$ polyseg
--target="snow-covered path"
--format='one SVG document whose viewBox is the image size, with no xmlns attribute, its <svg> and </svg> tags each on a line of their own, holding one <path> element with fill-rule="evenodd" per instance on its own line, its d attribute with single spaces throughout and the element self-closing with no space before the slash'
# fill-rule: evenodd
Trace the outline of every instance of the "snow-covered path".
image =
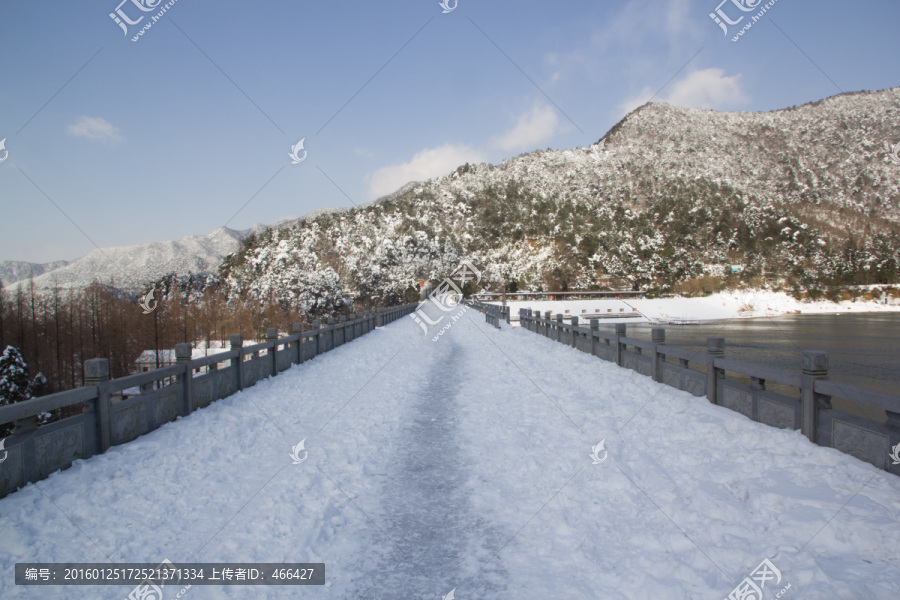
<svg viewBox="0 0 900 600">
<path fill-rule="evenodd" d="M 327 586 L 298 588 L 193 586 L 181 598 L 440 598 L 452 591 L 459 600 L 497 598 L 724 598 L 766 557 L 782 572 L 778 587 L 769 581 L 762 597 L 771 598 L 790 583 L 782 598 L 900 598 L 900 479 L 839 452 L 810 445 L 798 432 L 776 430 L 520 329 L 498 331 L 484 324 L 482 315 L 470 310 L 435 343 L 407 318 L 122 446 L 0 500 L 0 598 L 125 598 L 128 587 L 16 587 L 12 575 L 14 562 L 157 562 L 162 561 L 325 562 Z M 289 453 L 302 438 L 309 453 L 306 461 L 294 465 Z M 591 448 L 605 438 L 606 456 L 593 465 Z"/>
</svg>

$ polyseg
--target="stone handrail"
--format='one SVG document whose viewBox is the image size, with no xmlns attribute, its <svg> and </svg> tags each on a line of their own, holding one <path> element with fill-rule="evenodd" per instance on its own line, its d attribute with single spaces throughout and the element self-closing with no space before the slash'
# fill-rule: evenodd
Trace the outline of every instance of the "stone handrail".
<svg viewBox="0 0 900 600">
<path fill-rule="evenodd" d="M 706 352 L 697 352 L 665 345 L 665 329 L 652 328 L 650 342 L 627 337 L 625 324 L 616 324 L 615 334 L 599 331 L 599 319 L 591 319 L 589 328 L 580 326 L 576 315 L 567 324 L 561 315 L 541 314 L 530 309 L 519 309 L 520 325 L 527 330 L 651 377 L 655 380 L 739 412 L 756 421 L 780 428 L 799 429 L 811 442 L 841 450 L 896 475 L 900 475 L 900 465 L 891 460 L 891 450 L 900 443 L 900 396 L 828 380 L 828 354 L 820 351 L 802 351 L 803 368 L 797 372 L 724 358 L 724 337 L 708 337 Z M 884 420 L 866 417 L 833 408 L 832 399 L 840 399 L 864 408 L 883 412 Z M 797 397 L 766 389 L 767 382 L 795 388 Z M 749 377 L 749 382 L 740 382 L 726 377 L 729 372 Z"/>
<path fill-rule="evenodd" d="M 313 321 L 309 330 L 303 331 L 300 324 L 293 325 L 291 335 L 279 338 L 277 328 L 268 328 L 266 341 L 244 347 L 241 334 L 230 335 L 230 350 L 194 359 L 191 344 L 177 344 L 175 350 L 177 364 L 110 380 L 108 359 L 85 360 L 85 386 L 0 407 L 0 425 L 13 423 L 13 433 L 4 440 L 6 456 L 0 463 L 0 498 L 27 483 L 45 478 L 52 472 L 69 467 L 73 461 L 105 452 L 111 446 L 126 443 L 171 421 L 237 392 L 361 336 L 413 312 L 417 304 L 407 304 L 320 322 Z M 81 413 L 38 426 L 38 415 L 53 410 L 81 405 Z M 125 390 L 141 390 L 130 394 Z"/>
</svg>

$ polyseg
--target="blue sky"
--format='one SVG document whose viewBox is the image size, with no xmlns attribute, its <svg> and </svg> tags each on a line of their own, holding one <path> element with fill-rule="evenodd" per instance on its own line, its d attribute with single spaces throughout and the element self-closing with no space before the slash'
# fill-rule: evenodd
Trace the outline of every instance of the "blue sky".
<svg viewBox="0 0 900 600">
<path fill-rule="evenodd" d="M 460 0 L 446 15 L 437 0 L 369 2 L 291 0 L 266 2 L 178 0 L 138 39 L 130 39 L 167 3 L 156 0 L 25 1 L 1 0 L 0 37 L 4 54 L 0 71 L 0 134 L 8 154 L 0 166 L 0 260 L 46 261 L 78 258 L 95 248 L 206 234 L 225 224 L 235 229 L 302 215 L 319 208 L 363 204 L 412 180 L 443 175 L 465 162 L 497 162 L 534 149 L 582 147 L 594 143 L 630 109 L 648 100 L 723 110 L 771 110 L 805 103 L 843 92 L 900 86 L 900 3 L 891 1 L 779 0 L 735 43 L 730 39 L 765 3 L 758 0 L 727 0 L 720 8 L 731 20 L 746 16 L 725 35 L 709 16 L 721 0 L 491 1 Z M 118 8 L 133 22 L 127 34 L 108 16 Z M 307 158 L 295 165 L 287 154 L 302 137 Z M 734 5 L 742 2 L 757 9 L 744 13 Z"/>
</svg>

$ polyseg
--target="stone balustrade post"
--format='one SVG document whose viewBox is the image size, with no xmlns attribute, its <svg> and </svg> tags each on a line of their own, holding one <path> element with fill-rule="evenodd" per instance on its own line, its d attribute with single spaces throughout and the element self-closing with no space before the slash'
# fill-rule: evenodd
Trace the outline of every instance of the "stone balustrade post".
<svg viewBox="0 0 900 600">
<path fill-rule="evenodd" d="M 269 355 L 271 362 L 271 375 L 274 376 L 278 374 L 277 363 L 277 347 L 278 331 L 277 327 L 267 328 L 266 334 L 267 342 L 271 342 L 272 344 L 271 348 L 269 348 Z"/>
<path fill-rule="evenodd" d="M 624 366 L 624 361 L 623 350 L 624 344 L 620 339 L 626 337 L 626 323 L 615 323 L 616 345 L 616 364 L 620 367 Z"/>
<path fill-rule="evenodd" d="M 322 350 L 321 346 L 322 346 L 321 340 L 322 334 L 320 330 L 322 326 L 320 320 L 313 320 L 311 324 L 311 329 L 316 332 L 314 338 L 315 348 L 315 352 L 314 356 L 318 356 Z"/>
<path fill-rule="evenodd" d="M 183 368 L 183 372 L 176 376 L 176 382 L 181 386 L 181 400 L 179 406 L 179 414 L 182 416 L 187 416 L 193 411 L 192 392 L 193 370 L 191 365 L 192 351 L 192 344 L 188 343 L 179 343 L 175 345 L 175 351 L 176 363 Z"/>
<path fill-rule="evenodd" d="M 96 386 L 98 393 L 96 404 L 96 419 L 97 453 L 105 452 L 111 445 L 110 415 L 109 368 L 108 359 L 104 358 L 87 359 L 84 364 L 84 380 L 85 386 Z"/>
<path fill-rule="evenodd" d="M 326 352 L 335 348 L 335 337 L 336 328 L 335 326 L 336 322 L 334 318 L 330 316 L 326 320 L 329 337 L 329 342 L 326 346 Z"/>
<path fill-rule="evenodd" d="M 243 348 L 243 338 L 242 334 L 232 334 L 230 337 L 230 348 L 232 352 L 236 352 L 236 356 L 231 359 L 231 364 L 234 371 L 235 390 L 239 391 L 243 389 L 243 359 L 244 355 Z"/>
<path fill-rule="evenodd" d="M 660 354 L 659 349 L 665 342 L 665 329 L 661 328 L 651 328 L 651 340 L 654 344 L 653 349 L 653 355 L 651 358 L 651 375 L 654 380 L 658 382 L 662 382 L 662 366 L 666 359 L 664 355 Z"/>
<path fill-rule="evenodd" d="M 571 322 L 571 337 L 570 339 L 572 348 L 577 348 L 577 344 L 578 336 L 576 329 L 579 323 L 579 316 L 572 316 L 570 320 Z"/>
<path fill-rule="evenodd" d="M 593 357 L 597 355 L 596 349 L 596 345 L 598 341 L 596 334 L 599 330 L 599 319 L 590 319 L 590 352 Z"/>
<path fill-rule="evenodd" d="M 297 335 L 297 340 L 294 345 L 295 349 L 294 364 L 300 364 L 303 360 L 303 356 L 302 339 L 301 335 L 303 332 L 302 323 L 292 324 L 292 335 Z"/>
<path fill-rule="evenodd" d="M 813 444 L 817 443 L 818 407 L 818 397 L 814 390 L 815 380 L 828 379 L 829 362 L 827 353 L 820 351 L 803 351 L 802 356 L 801 387 L 801 431 Z"/>
<path fill-rule="evenodd" d="M 724 356 L 724 337 L 707 337 L 707 397 L 710 403 L 718 404 L 718 381 L 724 378 L 724 370 L 715 367 L 715 359 L 720 358 Z"/>
<path fill-rule="evenodd" d="M 555 338 L 557 342 L 561 342 L 563 320 L 564 318 L 563 314 L 556 314 L 556 334 Z"/>
</svg>

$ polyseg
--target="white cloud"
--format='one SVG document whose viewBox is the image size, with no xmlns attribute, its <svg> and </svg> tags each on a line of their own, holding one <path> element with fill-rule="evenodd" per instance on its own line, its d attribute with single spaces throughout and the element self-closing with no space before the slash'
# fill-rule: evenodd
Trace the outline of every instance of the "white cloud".
<svg viewBox="0 0 900 600">
<path fill-rule="evenodd" d="M 741 74 L 726 76 L 723 69 L 709 68 L 692 72 L 680 80 L 672 84 L 668 90 L 658 96 L 653 100 L 683 107 L 714 109 L 721 110 L 733 108 L 749 100 L 740 85 Z M 619 107 L 623 114 L 627 113 L 650 100 L 653 94 L 651 88 L 645 87 L 641 92 L 621 102 Z"/>
<path fill-rule="evenodd" d="M 463 145 L 445 144 L 437 147 L 424 149 L 417 153 L 407 162 L 381 168 L 373 172 L 367 177 L 370 197 L 374 199 L 395 191 L 410 181 L 421 181 L 445 175 L 466 162 L 475 163 L 484 162 L 485 159 L 479 151 L 471 147 Z"/>
<path fill-rule="evenodd" d="M 740 82 L 741 75 L 726 76 L 724 70 L 716 68 L 709 68 L 702 70 L 695 71 L 673 85 L 671 91 L 667 96 L 667 102 L 674 105 L 696 108 L 722 109 L 747 102 L 748 98 L 741 89 Z"/>
<path fill-rule="evenodd" d="M 122 131 L 103 118 L 98 118 L 83 116 L 78 118 L 76 122 L 68 127 L 68 131 L 71 135 L 113 144 L 121 142 L 125 139 Z"/>
<path fill-rule="evenodd" d="M 520 150 L 534 150 L 538 144 L 550 139 L 556 132 L 559 122 L 558 118 L 554 109 L 546 105 L 542 106 L 537 104 L 531 110 L 519 115 L 516 125 L 512 129 L 495 140 L 494 144 L 503 150 L 509 151 Z"/>
<path fill-rule="evenodd" d="M 654 46 L 661 42 L 673 45 L 684 45 L 686 41 L 695 39 L 698 32 L 692 0 L 628 0 L 611 8 L 612 14 L 607 16 L 596 28 L 590 39 L 592 50 L 602 52 L 618 47 L 646 49 L 648 45 Z"/>
</svg>

